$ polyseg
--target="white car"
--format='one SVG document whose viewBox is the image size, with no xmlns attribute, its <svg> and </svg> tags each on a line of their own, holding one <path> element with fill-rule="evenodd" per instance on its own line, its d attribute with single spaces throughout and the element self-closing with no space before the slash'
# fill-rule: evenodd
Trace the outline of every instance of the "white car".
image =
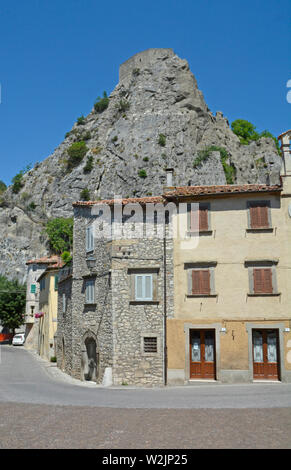
<svg viewBox="0 0 291 470">
<path fill-rule="evenodd" d="M 23 345 L 25 341 L 25 334 L 23 333 L 19 333 L 17 334 L 13 337 L 12 344 L 15 345 Z"/>
</svg>

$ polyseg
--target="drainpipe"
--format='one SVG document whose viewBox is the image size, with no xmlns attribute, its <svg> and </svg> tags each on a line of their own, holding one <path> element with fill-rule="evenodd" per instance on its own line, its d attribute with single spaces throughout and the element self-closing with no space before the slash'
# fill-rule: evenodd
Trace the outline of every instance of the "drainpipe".
<svg viewBox="0 0 291 470">
<path fill-rule="evenodd" d="M 163 244 L 163 249 L 164 253 L 163 253 L 164 283 L 164 297 L 163 301 L 164 305 L 164 384 L 166 387 L 167 383 L 167 296 L 166 283 L 167 279 L 166 270 L 166 238 L 164 235 Z"/>
</svg>

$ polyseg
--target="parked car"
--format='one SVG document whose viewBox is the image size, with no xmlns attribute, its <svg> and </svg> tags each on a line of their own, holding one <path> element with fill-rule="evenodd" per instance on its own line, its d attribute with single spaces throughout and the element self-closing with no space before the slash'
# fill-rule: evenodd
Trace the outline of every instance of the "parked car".
<svg viewBox="0 0 291 470">
<path fill-rule="evenodd" d="M 23 333 L 19 333 L 15 335 L 14 336 L 12 342 L 13 345 L 23 345 L 25 341 L 25 334 Z"/>
</svg>

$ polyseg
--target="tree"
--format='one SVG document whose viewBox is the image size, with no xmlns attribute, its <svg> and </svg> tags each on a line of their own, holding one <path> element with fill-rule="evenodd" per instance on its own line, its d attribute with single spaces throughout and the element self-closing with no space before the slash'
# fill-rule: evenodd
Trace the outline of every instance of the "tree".
<svg viewBox="0 0 291 470">
<path fill-rule="evenodd" d="M 245 120 L 239 119 L 238 119 L 233 122 L 231 126 L 232 130 L 239 138 L 241 143 L 243 144 L 247 144 L 251 141 L 258 140 L 260 136 L 255 130 L 256 128 L 253 124 Z"/>
<path fill-rule="evenodd" d="M 6 184 L 1 180 L 0 181 L 0 194 L 4 192 L 7 188 Z"/>
<path fill-rule="evenodd" d="M 57 219 L 52 219 L 47 223 L 45 231 L 49 238 L 49 242 L 52 252 L 56 254 L 60 254 L 66 251 L 71 251 L 73 243 L 73 218 L 55 218 Z"/>
<path fill-rule="evenodd" d="M 25 308 L 26 294 L 26 286 L 21 284 L 17 280 L 9 281 L 5 276 L 0 276 L 0 321 L 2 325 L 10 329 L 14 330 L 23 324 L 23 317 Z"/>
</svg>

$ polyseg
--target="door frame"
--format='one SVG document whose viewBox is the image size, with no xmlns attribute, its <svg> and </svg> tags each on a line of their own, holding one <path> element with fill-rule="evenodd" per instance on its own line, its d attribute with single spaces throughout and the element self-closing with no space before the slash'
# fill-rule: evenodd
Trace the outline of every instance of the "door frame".
<svg viewBox="0 0 291 470">
<path fill-rule="evenodd" d="M 215 330 L 215 380 L 218 381 L 220 380 L 220 332 L 222 325 L 221 323 L 198 324 L 186 323 L 184 324 L 185 344 L 185 377 L 186 381 L 191 380 L 190 375 L 190 330 Z M 203 381 L 204 379 L 194 379 Z"/>
<path fill-rule="evenodd" d="M 279 355 L 278 374 L 278 382 L 283 382 L 287 381 L 286 372 L 284 365 L 284 338 L 283 331 L 284 333 L 285 323 L 246 323 L 246 330 L 248 334 L 248 352 L 249 364 L 250 380 L 253 382 L 260 382 L 261 380 L 254 379 L 253 362 L 253 330 L 278 330 L 278 339 L 279 343 L 278 348 Z"/>
</svg>

